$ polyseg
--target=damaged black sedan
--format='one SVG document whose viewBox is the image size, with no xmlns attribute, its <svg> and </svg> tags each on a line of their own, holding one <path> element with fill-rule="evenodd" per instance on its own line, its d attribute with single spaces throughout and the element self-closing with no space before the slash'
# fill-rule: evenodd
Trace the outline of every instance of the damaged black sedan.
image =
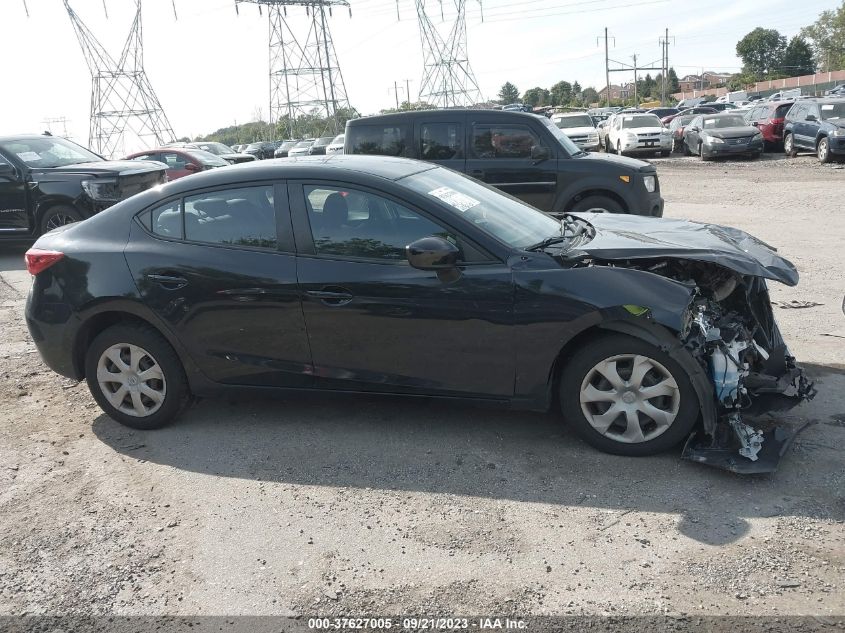
<svg viewBox="0 0 845 633">
<path fill-rule="evenodd" d="M 360 392 L 468 399 L 539 412 L 560 406 L 564 418 L 594 447 L 621 455 L 650 455 L 685 442 L 685 457 L 744 473 L 772 470 L 789 436 L 776 430 L 763 433 L 745 415 L 786 408 L 814 395 L 773 320 L 766 280 L 796 285 L 796 269 L 772 248 L 741 231 L 713 225 L 620 215 L 569 215 L 556 219 L 459 173 L 426 163 L 386 157 L 333 156 L 266 161 L 204 173 L 138 195 L 88 220 L 45 234 L 25 256 L 34 281 L 25 310 L 29 329 L 45 362 L 61 375 L 86 380 L 96 401 L 111 418 L 135 428 L 152 429 L 171 422 L 192 399 L 234 390 L 262 393 L 296 390 Z"/>
</svg>

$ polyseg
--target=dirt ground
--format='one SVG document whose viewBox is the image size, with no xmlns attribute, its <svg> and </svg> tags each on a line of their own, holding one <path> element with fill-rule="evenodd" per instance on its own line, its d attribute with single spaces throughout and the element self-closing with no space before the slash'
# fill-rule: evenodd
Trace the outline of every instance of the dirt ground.
<svg viewBox="0 0 845 633">
<path fill-rule="evenodd" d="M 772 284 L 775 312 L 794 353 L 818 382 L 819 397 L 781 418 L 815 423 L 796 439 L 776 475 L 738 477 L 678 459 L 679 450 L 653 458 L 627 459 L 598 453 L 578 440 L 556 417 L 390 398 L 300 397 L 281 400 L 201 401 L 170 429 L 141 433 L 120 426 L 99 412 L 86 388 L 51 373 L 40 361 L 22 320 L 28 281 L 19 249 L 0 252 L 0 585 L 0 615 L 39 614 L 194 615 L 539 614 L 815 615 L 835 628 L 845 620 L 845 317 L 842 313 L 845 169 L 820 165 L 810 156 L 791 161 L 768 157 L 761 161 L 702 163 L 695 159 L 656 159 L 668 215 L 737 226 L 774 245 L 798 266 L 802 280 L 795 289 Z M 794 300 L 810 307 L 779 307 Z"/>
</svg>

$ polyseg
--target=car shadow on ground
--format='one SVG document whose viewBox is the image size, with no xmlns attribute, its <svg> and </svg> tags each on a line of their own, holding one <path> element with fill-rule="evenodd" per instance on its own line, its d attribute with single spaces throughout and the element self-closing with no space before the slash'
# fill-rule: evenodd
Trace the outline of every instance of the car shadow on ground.
<svg viewBox="0 0 845 633">
<path fill-rule="evenodd" d="M 560 508 L 589 507 L 606 511 L 600 519 L 609 524 L 630 510 L 675 515 L 678 532 L 701 543 L 719 545 L 735 541 L 750 531 L 749 518 L 786 515 L 829 516 L 832 508 L 842 506 L 836 487 L 813 449 L 786 456 L 778 474 L 746 478 L 680 460 L 680 446 L 666 454 L 645 458 L 627 458 L 600 453 L 579 440 L 557 415 L 505 411 L 427 399 L 409 400 L 392 397 L 307 394 L 283 399 L 204 400 L 196 405 L 174 424 L 158 431 L 133 431 L 101 414 L 92 425 L 97 438 L 127 457 L 217 477 L 231 477 L 300 485 L 363 488 L 465 496 L 546 504 Z M 833 463 L 842 453 L 823 457 Z"/>
</svg>

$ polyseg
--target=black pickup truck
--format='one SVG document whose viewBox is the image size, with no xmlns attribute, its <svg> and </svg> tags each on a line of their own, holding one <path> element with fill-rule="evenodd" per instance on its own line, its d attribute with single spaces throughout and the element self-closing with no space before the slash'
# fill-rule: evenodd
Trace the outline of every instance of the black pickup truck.
<svg viewBox="0 0 845 633">
<path fill-rule="evenodd" d="M 165 164 L 149 161 L 109 161 L 85 148 L 65 139 L 48 135 L 0 136 L 0 241 L 27 240 L 65 224 L 82 220 L 134 194 L 167 181 Z"/>
<path fill-rule="evenodd" d="M 407 157 L 433 162 L 466 174 L 516 197 L 542 210 L 556 215 L 569 212 L 610 212 L 662 217 L 664 204 L 660 192 L 656 168 L 650 163 L 629 158 L 582 151 L 546 117 L 514 111 L 450 109 L 405 112 L 350 120 L 346 126 L 344 154 L 376 154 Z"/>
</svg>

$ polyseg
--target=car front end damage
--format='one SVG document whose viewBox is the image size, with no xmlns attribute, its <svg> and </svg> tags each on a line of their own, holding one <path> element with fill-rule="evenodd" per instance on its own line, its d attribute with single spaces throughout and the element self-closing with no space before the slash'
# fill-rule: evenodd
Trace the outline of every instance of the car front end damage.
<svg viewBox="0 0 845 633">
<path fill-rule="evenodd" d="M 645 220 L 655 228 L 638 227 L 640 235 L 635 235 L 629 218 L 591 217 L 597 231 L 593 241 L 580 249 L 590 259 L 583 263 L 648 272 L 686 285 L 691 290 L 672 354 L 689 354 L 708 377 L 710 385 L 699 384 L 696 390 L 701 406 L 701 423 L 687 440 L 682 455 L 685 459 L 743 474 L 773 472 L 794 437 L 807 425 L 794 428 L 760 423 L 760 415 L 787 410 L 814 397 L 817 391 L 789 351 L 774 317 L 766 279 L 773 279 L 793 287 L 799 280 L 794 266 L 776 253 L 775 249 L 744 232 L 726 227 L 675 220 Z M 642 306 L 642 314 L 633 306 L 626 306 L 632 314 L 648 318 L 654 306 Z"/>
</svg>

